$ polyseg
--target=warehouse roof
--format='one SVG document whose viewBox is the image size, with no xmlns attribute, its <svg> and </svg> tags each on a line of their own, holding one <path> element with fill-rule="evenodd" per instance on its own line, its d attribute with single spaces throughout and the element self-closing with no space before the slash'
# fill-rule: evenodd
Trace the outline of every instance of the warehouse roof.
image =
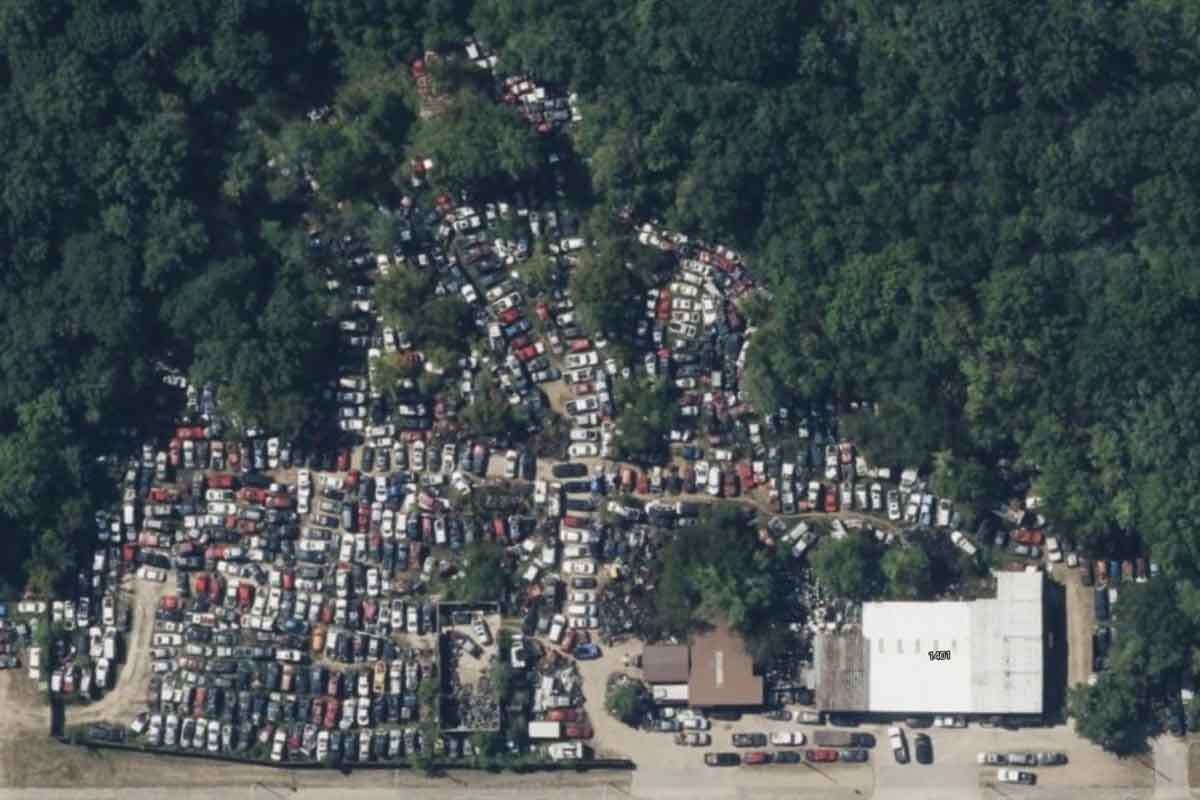
<svg viewBox="0 0 1200 800">
<path fill-rule="evenodd" d="M 861 633 L 839 636 L 820 636 L 817 641 L 817 704 L 826 710 L 904 713 L 1039 714 L 1043 708 L 1043 622 L 1041 573 L 997 573 L 997 597 L 963 602 L 888 602 L 863 604 Z"/>
<path fill-rule="evenodd" d="M 648 645 L 643 648 L 642 659 L 642 667 L 645 679 L 651 683 L 687 683 L 690 671 L 690 658 L 688 645 Z"/>
<path fill-rule="evenodd" d="M 692 665 L 689 683 L 689 704 L 700 707 L 736 706 L 740 707 L 762 705 L 764 696 L 763 677 L 754 673 L 753 662 L 741 638 L 726 626 L 721 626 L 696 637 L 692 645 Z"/>
</svg>

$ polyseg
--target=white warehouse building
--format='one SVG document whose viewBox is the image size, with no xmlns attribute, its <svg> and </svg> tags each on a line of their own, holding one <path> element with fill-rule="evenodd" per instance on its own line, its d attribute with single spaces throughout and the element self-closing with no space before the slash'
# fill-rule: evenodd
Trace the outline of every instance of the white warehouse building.
<svg viewBox="0 0 1200 800">
<path fill-rule="evenodd" d="M 818 635 L 814 645 L 814 674 L 817 705 L 822 711 L 881 715 L 935 714 L 990 715 L 1041 715 L 1044 701 L 1043 669 L 1045 665 L 1043 575 L 1039 572 L 996 572 L 996 597 L 968 601 L 864 603 L 860 629 L 849 633 Z"/>
</svg>

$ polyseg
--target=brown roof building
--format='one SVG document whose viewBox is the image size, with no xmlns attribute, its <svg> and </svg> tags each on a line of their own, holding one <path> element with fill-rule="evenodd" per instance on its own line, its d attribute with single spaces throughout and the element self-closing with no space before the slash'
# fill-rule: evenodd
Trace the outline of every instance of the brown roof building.
<svg viewBox="0 0 1200 800">
<path fill-rule="evenodd" d="M 727 627 L 723 626 L 695 638 L 692 644 L 692 666 L 689 679 L 689 704 L 698 707 L 745 707 L 762 705 L 764 698 L 764 682 L 762 676 L 754 674 L 753 662 L 741 638 Z"/>
<path fill-rule="evenodd" d="M 688 683 L 690 671 L 690 663 L 689 648 L 685 645 L 648 645 L 643 648 L 642 659 L 642 669 L 646 681 L 653 684 L 667 683 L 672 684 Z"/>
</svg>

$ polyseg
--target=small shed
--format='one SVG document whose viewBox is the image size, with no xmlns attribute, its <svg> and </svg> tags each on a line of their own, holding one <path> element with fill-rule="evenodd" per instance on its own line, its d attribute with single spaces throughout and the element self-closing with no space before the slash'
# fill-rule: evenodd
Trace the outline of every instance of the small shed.
<svg viewBox="0 0 1200 800">
<path fill-rule="evenodd" d="M 645 680 L 652 684 L 674 684 L 687 683 L 690 675 L 690 651 L 687 645 L 648 645 L 643 649 L 642 666 Z"/>
</svg>

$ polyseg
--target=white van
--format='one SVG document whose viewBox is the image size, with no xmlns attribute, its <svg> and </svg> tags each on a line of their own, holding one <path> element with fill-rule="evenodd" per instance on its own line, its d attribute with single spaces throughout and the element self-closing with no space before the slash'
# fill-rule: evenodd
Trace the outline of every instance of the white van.
<svg viewBox="0 0 1200 800">
<path fill-rule="evenodd" d="M 717 466 L 710 466 L 707 478 L 707 491 L 709 495 L 716 497 L 721 496 L 722 486 L 722 475 Z"/>
<path fill-rule="evenodd" d="M 566 626 L 566 620 L 563 615 L 559 614 L 553 617 L 549 635 L 550 640 L 557 644 L 560 642 L 564 634 Z"/>
</svg>

